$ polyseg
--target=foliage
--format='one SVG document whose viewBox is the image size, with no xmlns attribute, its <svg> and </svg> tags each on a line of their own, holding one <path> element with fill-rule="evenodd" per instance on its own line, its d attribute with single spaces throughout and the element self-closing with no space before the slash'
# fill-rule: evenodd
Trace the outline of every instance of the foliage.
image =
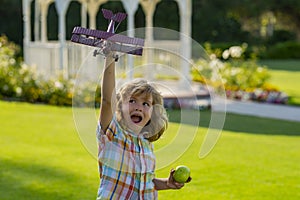
<svg viewBox="0 0 300 200">
<path fill-rule="evenodd" d="M 7 37 L 8 36 L 3 35 L 1 36 L 0 37 L 0 62 L 2 67 L 12 66 L 16 67 L 20 66 L 21 59 L 20 56 L 20 47 L 14 43 L 9 41 Z"/>
<path fill-rule="evenodd" d="M 26 65 L 22 63 L 21 59 L 17 57 L 19 53 L 20 49 L 18 46 L 11 42 L 10 43 L 5 35 L 0 38 L 0 47 L 1 45 L 0 54 L 0 98 L 4 98 L 8 97 L 16 99 L 17 98 L 27 101 L 35 101 L 37 97 L 36 94 L 36 90 L 38 90 L 37 86 L 35 82 L 35 78 L 32 72 Z"/>
<path fill-rule="evenodd" d="M 206 50 L 209 55 L 213 54 L 217 58 L 223 61 L 223 60 L 227 60 L 223 58 L 223 53 L 224 51 L 227 55 L 230 48 L 230 47 L 234 46 L 238 46 L 241 44 L 239 43 L 224 43 L 226 42 L 218 43 L 213 43 L 205 42 L 204 45 L 205 50 Z M 261 57 L 261 54 L 265 52 L 267 50 L 266 49 L 265 45 L 250 45 L 247 43 L 242 43 L 241 47 L 243 52 L 242 53 L 242 58 L 246 60 L 250 59 L 251 60 L 256 59 Z"/>
<path fill-rule="evenodd" d="M 266 45 L 262 44 L 254 45 L 249 45 L 245 43 L 244 42 L 241 46 L 243 49 L 243 59 L 296 59 L 300 59 L 300 42 L 292 41 L 288 40 L 290 41 L 278 42 L 274 44 L 267 44 L 270 42 L 266 41 Z M 237 43 L 211 43 L 205 42 L 204 45 L 203 45 L 208 54 L 214 54 L 217 58 L 221 60 L 225 60 L 222 55 L 224 51 L 228 50 L 231 46 L 239 46 L 239 44 Z"/>
<path fill-rule="evenodd" d="M 193 80 L 213 86 L 217 90 L 224 87 L 227 97 L 242 100 L 250 100 L 274 103 L 281 103 L 285 104 L 288 103 L 288 99 L 287 95 L 268 83 L 270 76 L 266 66 L 260 66 L 254 59 L 250 60 L 245 60 L 243 55 L 247 48 L 246 43 L 241 46 L 233 46 L 225 50 L 221 53 L 223 60 L 218 59 L 216 55 L 212 54 L 210 60 L 198 60 L 195 65 L 196 67 L 192 69 Z M 212 50 L 208 48 L 208 52 L 212 52 Z"/>
<path fill-rule="evenodd" d="M 233 61 L 229 62 L 225 62 L 222 68 L 220 68 L 219 72 L 222 77 L 224 83 L 227 90 L 239 90 L 252 91 L 257 88 L 261 88 L 265 87 L 265 83 L 270 77 L 266 68 L 262 66 L 258 66 L 256 62 L 252 61 Z"/>
<path fill-rule="evenodd" d="M 72 104 L 73 90 L 74 85 L 72 79 L 68 80 L 67 80 L 62 77 L 61 77 L 57 79 L 52 79 L 45 81 L 40 81 L 39 87 L 41 88 L 40 99 L 41 102 L 52 105 L 60 105 L 71 106 Z"/>
<path fill-rule="evenodd" d="M 273 46 L 269 47 L 268 48 L 264 54 L 262 54 L 262 57 L 266 59 L 300 59 L 300 42 L 288 41 L 286 42 L 278 43 Z"/>
<path fill-rule="evenodd" d="M 285 30 L 275 30 L 273 34 L 270 38 L 267 39 L 267 44 L 274 44 L 282 42 L 292 41 L 296 41 L 297 37 L 295 32 L 293 32 Z"/>
<path fill-rule="evenodd" d="M 22 14 L 22 0 L 0 0 L 0 17 L 1 21 L 0 26 L 0 34 L 4 34 L 8 35 L 10 39 L 20 45 L 22 45 L 23 40 L 22 19 L 23 19 Z"/>
<path fill-rule="evenodd" d="M 67 79 L 61 76 L 57 78 L 46 80 L 41 77 L 38 77 L 33 67 L 29 67 L 20 60 L 15 58 L 19 49 L 17 45 L 8 41 L 6 37 L 0 37 L 0 43 L 1 47 L 0 52 L 0 99 L 23 101 L 34 103 L 43 103 L 53 105 L 58 105 L 71 106 L 73 97 L 75 93 L 74 89 L 75 85 L 75 80 L 71 78 Z M 99 88 L 88 84 L 84 84 L 79 87 L 76 87 L 76 98 L 77 102 L 75 102 L 77 106 L 83 105 L 90 105 L 96 101 L 98 103 L 100 94 Z M 93 97 L 95 93 L 97 97 Z"/>
</svg>

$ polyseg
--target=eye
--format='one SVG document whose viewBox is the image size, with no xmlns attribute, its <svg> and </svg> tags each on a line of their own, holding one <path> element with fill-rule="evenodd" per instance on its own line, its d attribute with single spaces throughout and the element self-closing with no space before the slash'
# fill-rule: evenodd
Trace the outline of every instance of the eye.
<svg viewBox="0 0 300 200">
<path fill-rule="evenodd" d="M 150 107 L 150 104 L 148 102 L 144 102 L 143 105 Z"/>
<path fill-rule="evenodd" d="M 134 103 L 137 102 L 133 99 L 130 99 L 129 102 L 130 103 Z"/>
</svg>

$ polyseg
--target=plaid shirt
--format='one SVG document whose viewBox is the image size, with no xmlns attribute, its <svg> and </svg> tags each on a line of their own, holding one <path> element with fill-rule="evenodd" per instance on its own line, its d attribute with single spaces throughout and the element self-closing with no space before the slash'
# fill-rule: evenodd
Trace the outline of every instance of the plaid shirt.
<svg viewBox="0 0 300 200">
<path fill-rule="evenodd" d="M 155 157 L 153 151 L 153 145 L 147 140 L 144 137 L 135 135 L 123 129 L 114 117 L 111 122 L 105 133 L 102 132 L 100 122 L 97 127 L 98 151 L 98 156 L 99 170 L 101 182 L 98 191 L 97 200 L 104 199 L 116 199 L 120 200 L 135 199 L 157 199 L 157 192 L 154 187 L 154 183 L 152 181 L 154 177 L 155 163 Z"/>
</svg>

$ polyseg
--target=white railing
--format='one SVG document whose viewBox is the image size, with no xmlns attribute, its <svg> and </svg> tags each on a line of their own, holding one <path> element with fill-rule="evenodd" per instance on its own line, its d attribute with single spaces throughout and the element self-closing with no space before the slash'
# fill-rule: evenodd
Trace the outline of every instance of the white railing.
<svg viewBox="0 0 300 200">
<path fill-rule="evenodd" d="M 95 59 L 90 59 L 91 55 L 93 52 L 94 48 L 88 46 L 75 44 L 67 41 L 63 53 L 63 66 L 60 66 L 60 45 L 58 41 L 44 43 L 38 42 L 31 42 L 27 45 L 24 46 L 25 58 L 25 63 L 36 68 L 37 73 L 46 78 L 55 77 L 61 75 L 68 77 L 73 77 L 83 65 L 90 65 L 99 66 L 103 60 L 100 55 Z M 180 71 L 181 56 L 180 58 L 180 41 L 154 41 L 150 48 L 145 47 L 145 52 L 149 50 L 153 50 L 153 61 L 154 65 L 156 74 L 152 77 L 163 76 L 176 76 L 176 73 L 170 75 L 170 70 L 166 70 L 165 66 L 173 68 L 175 73 L 176 71 Z M 135 57 L 135 65 L 141 65 L 145 62 L 144 57 Z M 97 69 L 90 67 L 83 71 L 87 74 L 95 74 Z M 125 57 L 119 61 L 122 65 L 126 66 L 126 54 Z M 140 76 L 144 72 L 138 72 Z M 127 70 L 125 66 L 123 70 Z"/>
</svg>

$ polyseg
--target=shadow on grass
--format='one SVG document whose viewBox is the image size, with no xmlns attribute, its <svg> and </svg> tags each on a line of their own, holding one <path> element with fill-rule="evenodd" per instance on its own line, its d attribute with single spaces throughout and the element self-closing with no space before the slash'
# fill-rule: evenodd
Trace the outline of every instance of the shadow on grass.
<svg viewBox="0 0 300 200">
<path fill-rule="evenodd" d="M 46 166 L 38 164 L 27 163 L 23 161 L 14 161 L 5 159 L 1 159 L 0 162 L 0 193 L 1 199 L 10 200 L 22 199 L 23 200 L 57 200 L 80 199 L 94 199 L 96 195 L 95 188 L 89 188 L 87 183 L 79 177 L 74 176 L 74 174 L 50 166 Z"/>
<path fill-rule="evenodd" d="M 296 122 L 266 118 L 262 118 L 253 116 L 249 116 L 227 113 L 226 114 L 225 123 L 223 129 L 224 130 L 236 132 L 241 132 L 254 134 L 277 135 L 300 136 L 300 122 Z M 211 112 L 209 109 L 204 111 L 200 111 L 200 121 L 199 126 L 208 128 L 210 123 L 211 117 Z M 169 117 L 169 121 L 172 122 L 180 123 L 180 114 L 181 116 L 180 110 L 168 110 Z M 192 110 L 188 112 L 196 112 L 198 111 Z M 190 115 L 193 116 L 193 114 Z M 190 120 L 185 120 L 188 121 Z"/>
</svg>

